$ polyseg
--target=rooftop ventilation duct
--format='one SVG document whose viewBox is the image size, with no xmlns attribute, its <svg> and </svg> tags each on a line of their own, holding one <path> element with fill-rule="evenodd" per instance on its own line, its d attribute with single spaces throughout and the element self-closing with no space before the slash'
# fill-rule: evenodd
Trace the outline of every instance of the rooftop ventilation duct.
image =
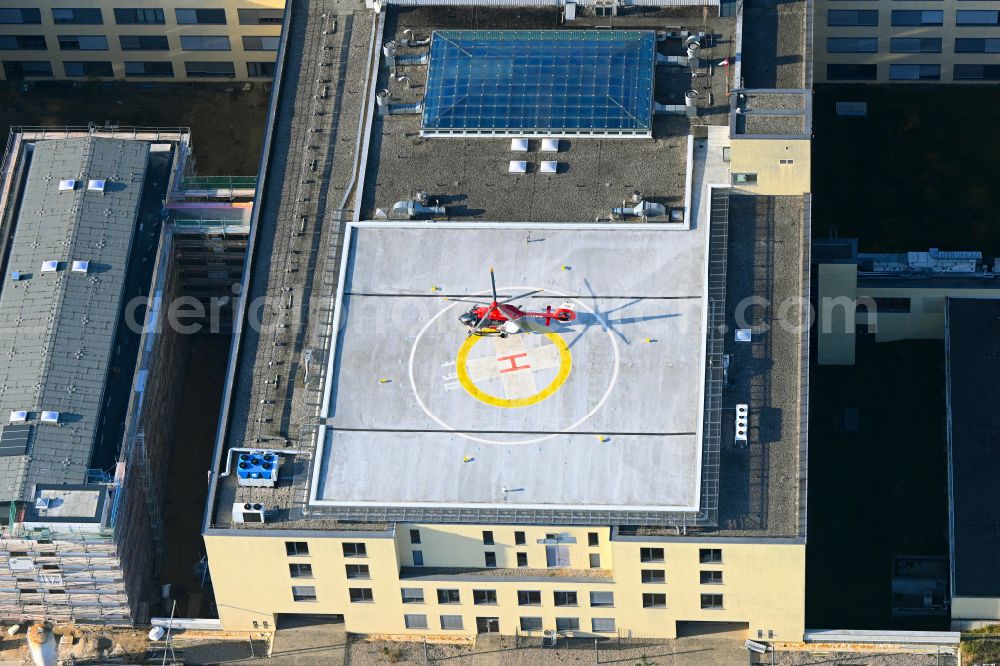
<svg viewBox="0 0 1000 666">
<path fill-rule="evenodd" d="M 400 43 L 402 46 L 417 47 L 427 46 L 431 43 L 431 38 L 417 39 L 414 38 L 414 34 L 412 29 L 408 28 L 403 31 L 404 38 L 400 39 Z"/>
<path fill-rule="evenodd" d="M 397 218 L 413 219 L 421 217 L 438 217 L 447 215 L 447 209 L 445 206 L 431 205 L 431 200 L 429 196 L 426 192 L 417 192 L 413 199 L 396 202 L 393 206 L 391 212 L 393 217 Z"/>
<path fill-rule="evenodd" d="M 613 216 L 619 218 L 638 217 L 643 218 L 658 217 L 666 215 L 667 211 L 663 204 L 656 203 L 645 200 L 641 193 L 635 192 L 632 196 L 630 202 L 623 202 L 622 207 L 612 209 Z"/>
<path fill-rule="evenodd" d="M 380 116 L 407 114 L 420 114 L 422 111 L 422 102 L 407 104 L 389 104 L 389 91 L 385 89 L 381 89 L 376 94 L 376 98 L 378 114 Z"/>
<path fill-rule="evenodd" d="M 696 103 L 698 95 L 697 91 L 693 90 L 689 90 L 685 92 L 683 105 L 668 105 L 657 103 L 654 104 L 654 112 L 661 114 L 679 115 L 683 114 L 693 118 L 697 116 L 697 108 Z"/>
</svg>

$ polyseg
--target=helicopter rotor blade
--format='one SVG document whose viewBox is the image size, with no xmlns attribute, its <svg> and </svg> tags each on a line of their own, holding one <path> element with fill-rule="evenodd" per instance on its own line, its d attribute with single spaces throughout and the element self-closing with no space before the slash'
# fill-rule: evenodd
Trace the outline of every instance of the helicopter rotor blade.
<svg viewBox="0 0 1000 666">
<path fill-rule="evenodd" d="M 490 267 L 490 272 L 491 286 L 494 304 L 497 300 L 497 296 L 495 276 L 493 267 Z"/>
<path fill-rule="evenodd" d="M 545 290 L 539 289 L 537 290 L 530 291 L 519 295 L 508 298 L 502 301 L 499 301 L 498 304 L 504 304 L 530 296 L 541 293 Z"/>
</svg>

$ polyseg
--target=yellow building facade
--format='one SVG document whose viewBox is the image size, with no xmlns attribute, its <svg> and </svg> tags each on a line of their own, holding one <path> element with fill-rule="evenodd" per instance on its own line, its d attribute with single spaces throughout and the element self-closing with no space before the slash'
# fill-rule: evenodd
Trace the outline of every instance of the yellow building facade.
<svg viewBox="0 0 1000 666">
<path fill-rule="evenodd" d="M 210 2 L 181 0 L 113 2 L 105 0 L 45 0 L 41 2 L 10 2 L 0 8 L 0 78 L 25 81 L 59 79 L 83 80 L 188 81 L 266 81 L 272 79 L 284 12 L 284 0 L 221 0 Z"/>
<path fill-rule="evenodd" d="M 463 639 L 487 632 L 541 636 L 546 629 L 570 636 L 676 637 L 678 622 L 725 622 L 746 626 L 748 637 L 800 641 L 804 630 L 805 545 L 790 539 L 751 540 L 693 537 L 625 536 L 608 527 L 572 527 L 398 524 L 383 531 L 333 533 L 271 530 L 253 535 L 205 533 L 220 618 L 227 631 L 273 628 L 281 614 L 342 616 L 347 632 L 364 634 Z"/>
</svg>

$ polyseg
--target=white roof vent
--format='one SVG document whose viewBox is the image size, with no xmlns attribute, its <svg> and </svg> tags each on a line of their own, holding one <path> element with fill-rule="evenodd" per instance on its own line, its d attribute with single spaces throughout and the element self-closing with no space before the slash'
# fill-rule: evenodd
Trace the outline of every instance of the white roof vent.
<svg viewBox="0 0 1000 666">
<path fill-rule="evenodd" d="M 27 421 L 27 417 L 28 413 L 26 410 L 14 410 L 10 412 L 9 421 L 11 423 L 22 423 Z"/>
<path fill-rule="evenodd" d="M 737 329 L 735 333 L 735 342 L 752 342 L 752 329 Z"/>
<path fill-rule="evenodd" d="M 103 192 L 105 188 L 106 181 L 103 179 L 92 179 L 88 181 L 88 185 L 87 187 L 88 191 Z"/>
<path fill-rule="evenodd" d="M 55 260 L 46 260 L 42 262 L 41 269 L 42 273 L 50 272 L 54 272 L 58 270 L 59 261 Z"/>
<path fill-rule="evenodd" d="M 50 423 L 55 424 L 59 422 L 60 413 L 57 411 L 42 411 L 40 419 L 42 423 Z"/>
<path fill-rule="evenodd" d="M 74 260 L 72 263 L 72 272 L 77 273 L 87 273 L 89 269 L 89 261 L 81 260 Z"/>
<path fill-rule="evenodd" d="M 76 183 L 76 179 L 64 179 L 59 182 L 59 192 L 67 191 L 71 191 L 75 190 Z"/>
<path fill-rule="evenodd" d="M 559 152 L 559 139 L 543 139 L 541 148 L 542 152 Z"/>
<path fill-rule="evenodd" d="M 540 173 L 554 174 L 558 172 L 558 161 L 542 161 L 540 164 Z"/>
<path fill-rule="evenodd" d="M 523 161 L 511 160 L 509 163 L 509 173 L 519 174 L 523 174 L 527 172 L 527 162 Z"/>
<path fill-rule="evenodd" d="M 50 498 L 44 497 L 39 497 L 35 499 L 34 505 L 35 509 L 40 510 L 45 510 L 49 508 Z"/>
<path fill-rule="evenodd" d="M 522 138 L 515 138 L 511 140 L 511 152 L 527 152 L 529 149 L 528 139 Z"/>
<path fill-rule="evenodd" d="M 20 281 L 23 277 L 21 272 L 19 271 L 13 271 L 11 274 L 11 279 L 14 281 Z"/>
</svg>

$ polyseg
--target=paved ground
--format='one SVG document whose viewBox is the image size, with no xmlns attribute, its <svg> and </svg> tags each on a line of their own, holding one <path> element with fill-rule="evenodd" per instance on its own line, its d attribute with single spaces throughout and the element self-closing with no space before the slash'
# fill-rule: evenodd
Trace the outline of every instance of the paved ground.
<svg viewBox="0 0 1000 666">
<path fill-rule="evenodd" d="M 344 625 L 312 620 L 308 618 L 298 618 L 294 620 L 286 620 L 282 622 L 275 634 L 269 663 L 284 666 L 310 666 L 316 664 L 322 664 L 332 666 L 345 663 L 345 652 L 347 641 Z"/>
</svg>

